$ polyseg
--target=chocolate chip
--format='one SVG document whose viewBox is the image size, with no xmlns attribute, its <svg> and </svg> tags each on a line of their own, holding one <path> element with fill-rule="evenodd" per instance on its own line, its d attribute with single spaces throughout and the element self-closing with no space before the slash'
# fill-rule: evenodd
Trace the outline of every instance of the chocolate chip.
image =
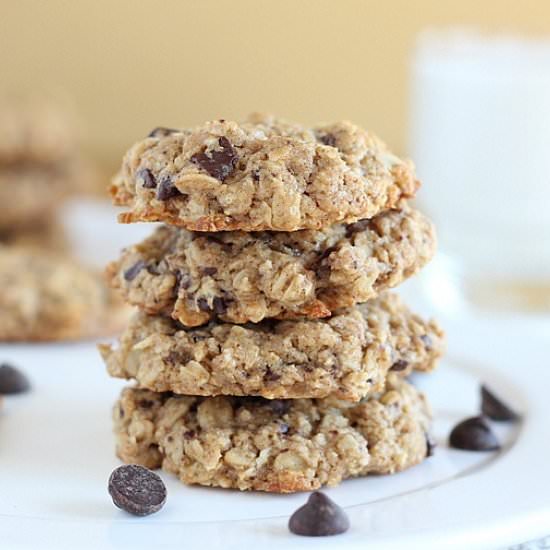
<svg viewBox="0 0 550 550">
<path fill-rule="evenodd" d="M 157 200 L 165 201 L 174 197 L 181 195 L 180 191 L 174 186 L 170 177 L 166 175 L 161 181 L 157 191 Z"/>
<path fill-rule="evenodd" d="M 486 385 L 481 385 L 481 410 L 483 414 L 496 421 L 513 421 L 519 419 L 519 415 L 514 411 L 491 391 L 490 391 Z"/>
<path fill-rule="evenodd" d="M 324 250 L 318 260 L 320 262 L 331 255 L 333 252 L 337 250 L 337 246 L 331 246 Z"/>
<path fill-rule="evenodd" d="M 437 447 L 437 443 L 429 433 L 425 433 L 426 443 L 426 457 L 430 457 L 434 455 L 435 449 Z"/>
<path fill-rule="evenodd" d="M 185 290 L 189 288 L 191 284 L 191 280 L 189 274 L 181 272 L 182 271 L 176 271 L 175 275 L 176 279 L 176 289 L 179 290 L 180 288 Z"/>
<path fill-rule="evenodd" d="M 390 370 L 396 372 L 402 371 L 406 369 L 407 368 L 409 364 L 407 361 L 401 359 L 397 361 L 391 366 Z"/>
<path fill-rule="evenodd" d="M 0 365 L 0 394 L 6 395 L 24 393 L 30 389 L 30 383 L 27 377 L 19 370 L 11 365 L 5 363 Z"/>
<path fill-rule="evenodd" d="M 328 146 L 335 147 L 336 145 L 336 137 L 332 134 L 326 134 L 321 136 L 320 135 L 319 139 L 323 144 Z"/>
<path fill-rule="evenodd" d="M 225 299 L 217 296 L 213 298 L 213 308 L 214 312 L 218 315 L 222 315 L 226 313 L 227 309 L 227 304 Z"/>
<path fill-rule="evenodd" d="M 193 359 L 193 355 L 188 352 L 184 351 L 170 351 L 167 355 L 162 358 L 164 362 L 173 366 L 176 365 L 184 365 Z"/>
<path fill-rule="evenodd" d="M 206 312 L 211 312 L 212 310 L 209 305 L 207 299 L 203 297 L 202 297 L 197 300 L 197 305 L 199 309 L 200 310 Z"/>
<path fill-rule="evenodd" d="M 170 128 L 162 127 L 156 127 L 149 133 L 147 137 L 164 137 L 174 133 L 178 133 L 179 131 L 180 130 Z"/>
<path fill-rule="evenodd" d="M 260 173 L 258 169 L 256 169 L 252 171 L 251 176 L 252 174 L 252 178 L 255 182 L 259 182 L 260 180 Z"/>
<path fill-rule="evenodd" d="M 346 237 L 349 238 L 358 233 L 363 232 L 372 227 L 372 220 L 364 219 L 346 226 Z"/>
<path fill-rule="evenodd" d="M 321 492 L 314 492 L 310 496 L 306 504 L 301 507 L 292 514 L 288 524 L 289 529 L 292 533 L 303 536 L 328 536 L 340 534 L 346 532 L 350 526 L 349 520 L 343 509 Z"/>
<path fill-rule="evenodd" d="M 278 415 L 282 415 L 288 412 L 290 408 L 291 404 L 291 400 L 285 399 L 275 399 L 271 400 L 267 400 L 268 404 L 270 408 L 274 413 Z"/>
<path fill-rule="evenodd" d="M 157 474 L 142 466 L 133 464 L 120 466 L 113 471 L 109 479 L 108 489 L 115 505 L 120 508 L 134 515 L 141 516 L 145 516 L 159 511 L 165 503 L 167 495 L 166 488 L 162 480 Z"/>
<path fill-rule="evenodd" d="M 499 449 L 500 445 L 496 437 L 492 431 L 485 417 L 481 416 L 476 416 L 465 420 L 456 425 L 451 432 L 449 438 L 450 446 L 459 449 L 477 451 L 490 451 Z"/>
<path fill-rule="evenodd" d="M 149 409 L 153 407 L 154 403 L 153 401 L 144 399 L 140 401 L 139 400 L 138 405 L 139 407 L 145 409 Z"/>
<path fill-rule="evenodd" d="M 138 171 L 136 175 L 138 179 L 142 179 L 142 188 L 152 189 L 156 188 L 157 184 L 156 179 L 150 170 L 146 168 L 143 168 Z"/>
<path fill-rule="evenodd" d="M 280 379 L 281 375 L 277 373 L 274 373 L 269 366 L 268 366 L 266 370 L 266 374 L 264 375 L 264 379 L 267 381 L 276 381 Z"/>
<path fill-rule="evenodd" d="M 196 432 L 193 430 L 188 430 L 183 433 L 183 435 L 184 439 L 189 440 L 194 439 L 196 436 Z"/>
<path fill-rule="evenodd" d="M 130 281 L 134 280 L 141 270 L 146 267 L 146 262 L 142 260 L 139 260 L 132 266 L 125 271 L 124 272 L 123 276 L 126 281 Z"/>
<path fill-rule="evenodd" d="M 211 276 L 217 273 L 217 268 L 215 267 L 205 267 L 201 269 L 203 275 L 207 276 Z"/>
<path fill-rule="evenodd" d="M 204 170 L 211 176 L 222 182 L 231 175 L 235 168 L 238 158 L 235 150 L 227 138 L 222 136 L 218 141 L 220 150 L 213 150 L 208 153 L 206 149 L 199 153 L 194 154 L 191 158 L 191 161 L 196 164 Z"/>
</svg>

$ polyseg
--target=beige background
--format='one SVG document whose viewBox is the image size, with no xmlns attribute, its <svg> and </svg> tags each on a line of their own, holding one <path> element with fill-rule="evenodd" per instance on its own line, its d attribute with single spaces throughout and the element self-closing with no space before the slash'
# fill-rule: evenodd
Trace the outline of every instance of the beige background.
<svg viewBox="0 0 550 550">
<path fill-rule="evenodd" d="M 500 1 L 470 0 L 369 1 L 351 0 L 157 0 L 70 0 L 0 0 L 0 91 L 65 90 L 72 96 L 87 130 L 86 147 L 111 170 L 129 145 L 157 125 L 192 125 L 211 118 L 240 118 L 252 110 L 271 111 L 291 119 L 309 122 L 349 118 L 374 130 L 401 152 L 405 149 L 407 110 L 407 63 L 416 33 L 427 26 L 478 25 L 487 30 L 518 30 L 528 33 L 550 33 L 550 2 L 543 0 Z"/>
</svg>

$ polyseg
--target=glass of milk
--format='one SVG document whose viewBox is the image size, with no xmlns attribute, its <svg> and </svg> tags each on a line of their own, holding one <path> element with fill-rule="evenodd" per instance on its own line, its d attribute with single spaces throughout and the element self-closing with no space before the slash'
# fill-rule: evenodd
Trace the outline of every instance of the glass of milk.
<svg viewBox="0 0 550 550">
<path fill-rule="evenodd" d="M 441 254 L 432 274 L 431 289 L 439 294 L 435 299 L 451 302 L 466 298 L 465 302 L 497 308 L 550 311 L 550 40 L 534 40 L 511 36 L 486 36 L 472 32 L 429 32 L 420 37 L 412 60 L 410 152 L 424 185 L 420 203 L 437 225 Z"/>
</svg>

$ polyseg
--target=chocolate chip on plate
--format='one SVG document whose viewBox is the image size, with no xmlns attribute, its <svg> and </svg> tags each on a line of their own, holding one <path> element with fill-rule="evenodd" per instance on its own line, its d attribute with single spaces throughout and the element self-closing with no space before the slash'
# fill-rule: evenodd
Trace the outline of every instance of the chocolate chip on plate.
<svg viewBox="0 0 550 550">
<path fill-rule="evenodd" d="M 310 495 L 307 503 L 294 512 L 290 518 L 288 526 L 290 531 L 295 534 L 303 536 L 328 536 L 340 534 L 346 532 L 350 526 L 349 520 L 343 509 L 321 492 L 315 492 Z"/>
<path fill-rule="evenodd" d="M 491 451 L 500 449 L 500 444 L 485 417 L 481 416 L 475 416 L 467 419 L 457 424 L 450 433 L 449 440 L 450 446 L 458 449 L 476 451 Z"/>
<path fill-rule="evenodd" d="M 115 505 L 120 508 L 134 515 L 141 516 L 149 515 L 158 511 L 162 508 L 165 503 L 167 495 L 166 487 L 161 479 L 157 474 L 142 466 L 133 464 L 120 466 L 113 471 L 109 479 L 108 489 Z"/>
<path fill-rule="evenodd" d="M 480 389 L 481 393 L 481 409 L 482 413 L 491 419 L 497 421 L 513 421 L 519 419 L 519 414 L 514 411 L 490 390 L 486 385 L 482 385 Z"/>
<path fill-rule="evenodd" d="M 27 377 L 20 371 L 16 368 L 8 364 L 4 363 L 0 365 L 0 393 L 5 395 L 23 393 L 30 389 L 30 383 Z"/>
<path fill-rule="evenodd" d="M 222 182 L 234 171 L 238 156 L 235 150 L 227 138 L 222 136 L 218 139 L 219 150 L 213 150 L 207 153 L 206 149 L 200 152 L 195 154 L 191 157 L 191 161 L 196 164 L 204 170 L 211 176 Z"/>
</svg>

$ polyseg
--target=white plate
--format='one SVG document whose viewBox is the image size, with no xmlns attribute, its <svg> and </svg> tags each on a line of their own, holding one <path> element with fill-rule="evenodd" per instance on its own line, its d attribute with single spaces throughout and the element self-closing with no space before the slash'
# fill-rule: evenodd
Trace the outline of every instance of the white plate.
<svg viewBox="0 0 550 550">
<path fill-rule="evenodd" d="M 305 494 L 282 496 L 185 487 L 171 476 L 162 474 L 169 491 L 168 503 L 160 513 L 146 518 L 132 518 L 114 507 L 107 492 L 108 475 L 118 463 L 113 453 L 110 409 L 123 383 L 108 378 L 93 344 L 0 346 L 0 359 L 14 363 L 27 373 L 33 382 L 33 392 L 23 396 L 6 398 L 0 417 L 0 549 L 150 548 L 194 549 L 201 547 L 243 550 L 256 544 L 263 549 L 297 548 L 426 549 L 498 548 L 550 533 L 550 441 L 548 423 L 550 416 L 548 353 L 549 321 L 538 319 L 445 321 L 450 337 L 450 355 L 436 374 L 416 377 L 415 382 L 427 392 L 435 411 L 435 435 L 439 445 L 436 455 L 415 468 L 397 475 L 353 480 L 325 492 L 348 511 L 352 527 L 345 535 L 322 539 L 308 539 L 291 535 L 286 528 L 289 515 L 307 499 Z M 478 381 L 485 381 L 515 404 L 525 417 L 520 425 L 496 427 L 505 447 L 500 453 L 472 453 L 448 449 L 445 442 L 452 424 L 478 411 Z"/>
</svg>

